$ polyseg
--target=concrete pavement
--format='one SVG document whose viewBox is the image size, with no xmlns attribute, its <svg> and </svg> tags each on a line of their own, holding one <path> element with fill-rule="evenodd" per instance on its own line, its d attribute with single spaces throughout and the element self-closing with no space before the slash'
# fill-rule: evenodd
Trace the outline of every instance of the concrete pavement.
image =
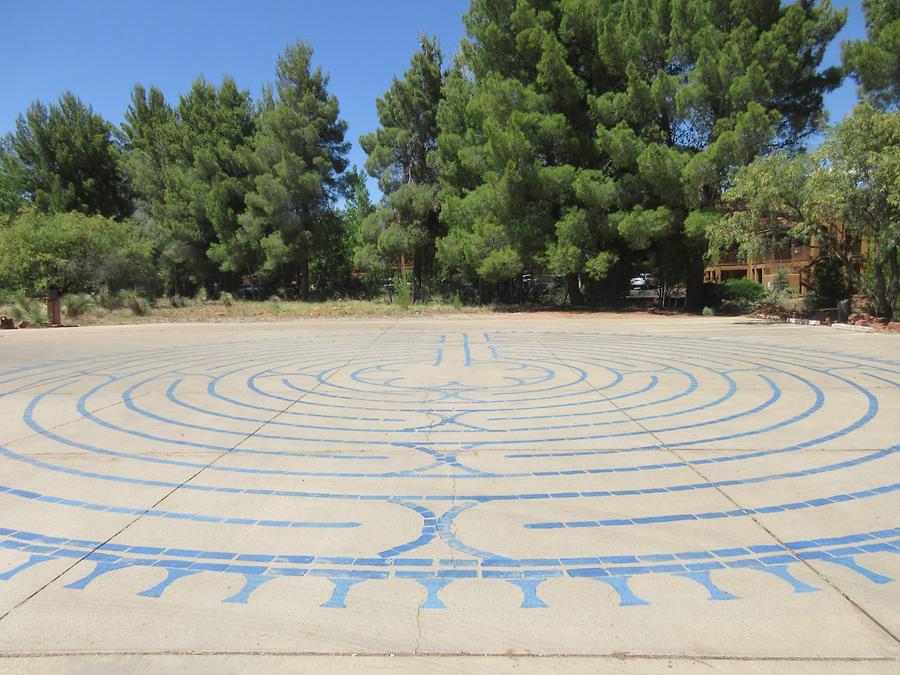
<svg viewBox="0 0 900 675">
<path fill-rule="evenodd" d="M 900 338 L 734 319 L 548 314 L 384 321 L 346 320 L 254 325 L 155 325 L 0 332 L 0 671 L 160 670 L 332 669 L 466 672 L 491 669 L 633 672 L 694 670 L 699 664 L 724 672 L 896 672 L 900 667 L 900 422 Z"/>
</svg>

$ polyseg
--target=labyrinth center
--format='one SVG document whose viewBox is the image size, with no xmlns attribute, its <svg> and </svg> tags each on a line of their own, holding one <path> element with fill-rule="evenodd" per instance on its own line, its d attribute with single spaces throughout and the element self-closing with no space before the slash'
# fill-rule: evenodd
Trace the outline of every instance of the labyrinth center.
<svg viewBox="0 0 900 675">
<path fill-rule="evenodd" d="M 259 339 L 223 338 L 203 345 L 106 350 L 7 368 L 0 375 L 3 434 L 0 469 L 0 583 L 79 562 L 78 574 L 65 576 L 66 593 L 116 589 L 116 578 L 128 579 L 127 592 L 158 600 L 209 575 L 229 575 L 231 590 L 218 599 L 231 604 L 259 603 L 263 586 L 329 582 L 312 607 L 349 608 L 365 584 L 414 585 L 422 608 L 451 611 L 453 585 L 476 584 L 488 594 L 498 585 L 515 590 L 509 611 L 552 604 L 544 589 L 563 580 L 568 586 L 553 599 L 579 594 L 582 584 L 603 584 L 622 607 L 664 602 L 666 584 L 643 585 L 647 577 L 690 583 L 693 602 L 742 601 L 733 575 L 757 574 L 774 594 L 812 594 L 828 585 L 809 571 L 841 568 L 869 586 L 890 584 L 900 543 L 897 497 L 900 361 L 784 346 L 775 341 L 644 334 L 500 331 L 355 331 Z"/>
</svg>

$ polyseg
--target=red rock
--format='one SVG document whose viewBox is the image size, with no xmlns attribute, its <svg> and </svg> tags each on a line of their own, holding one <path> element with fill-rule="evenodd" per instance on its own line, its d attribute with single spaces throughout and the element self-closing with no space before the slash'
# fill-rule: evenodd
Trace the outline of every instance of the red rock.
<svg viewBox="0 0 900 675">
<path fill-rule="evenodd" d="M 21 329 L 28 328 L 32 325 L 26 320 L 23 320 L 19 322 L 18 327 Z"/>
<path fill-rule="evenodd" d="M 862 314 L 854 312 L 849 315 L 848 322 L 850 324 L 856 324 L 856 322 L 862 318 Z"/>
<path fill-rule="evenodd" d="M 900 332 L 900 321 L 892 321 L 887 324 L 886 327 L 889 330 Z"/>
</svg>

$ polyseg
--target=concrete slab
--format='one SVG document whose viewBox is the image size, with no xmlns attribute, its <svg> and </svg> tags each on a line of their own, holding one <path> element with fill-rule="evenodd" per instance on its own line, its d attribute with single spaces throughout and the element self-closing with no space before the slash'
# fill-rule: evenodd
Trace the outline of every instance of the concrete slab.
<svg viewBox="0 0 900 675">
<path fill-rule="evenodd" d="M 318 321 L 257 325 L 162 325 L 0 333 L 0 671 L 175 670 L 317 669 L 469 672 L 486 669 L 646 672 L 707 668 L 731 672 L 895 672 L 900 666 L 900 460 L 896 418 L 900 405 L 900 340 L 894 336 L 720 318 L 540 314 L 390 321 Z"/>
</svg>

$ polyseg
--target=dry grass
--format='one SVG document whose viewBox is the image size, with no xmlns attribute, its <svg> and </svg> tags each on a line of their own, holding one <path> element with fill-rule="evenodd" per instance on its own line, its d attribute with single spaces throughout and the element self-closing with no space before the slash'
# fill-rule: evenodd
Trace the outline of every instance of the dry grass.
<svg viewBox="0 0 900 675">
<path fill-rule="evenodd" d="M 227 322 L 268 322 L 309 318 L 340 318 L 345 317 L 388 318 L 461 314 L 473 314 L 491 312 L 489 307 L 464 307 L 457 310 L 448 303 L 438 302 L 415 304 L 404 310 L 398 305 L 380 301 L 344 300 L 325 302 L 265 301 L 235 301 L 229 306 L 216 301 L 203 302 L 188 300 L 186 306 L 174 308 L 168 300 L 163 298 L 154 302 L 150 311 L 145 316 L 137 316 L 127 308 L 108 310 L 97 307 L 74 319 L 64 319 L 64 323 L 84 326 L 99 325 L 198 322 L 204 323 Z M 11 308 L 0 304 L 0 315 L 8 315 Z"/>
</svg>

